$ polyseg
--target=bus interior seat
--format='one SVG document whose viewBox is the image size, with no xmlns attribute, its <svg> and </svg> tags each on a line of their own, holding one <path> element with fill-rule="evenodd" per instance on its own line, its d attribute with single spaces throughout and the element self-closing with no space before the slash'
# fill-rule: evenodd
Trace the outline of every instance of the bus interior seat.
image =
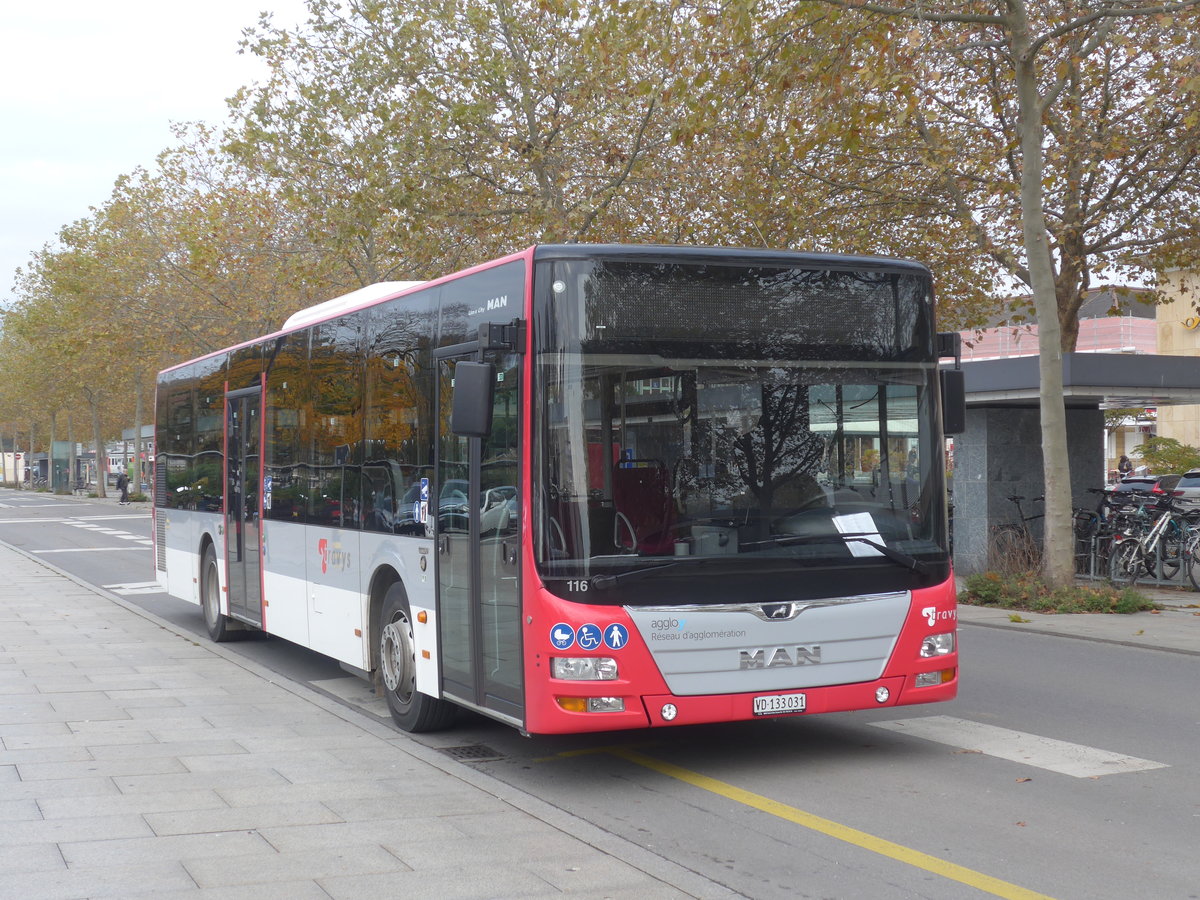
<svg viewBox="0 0 1200 900">
<path fill-rule="evenodd" d="M 673 553 L 674 536 L 672 530 L 675 520 L 675 505 L 672 497 L 670 472 L 662 461 L 655 459 L 631 459 L 622 461 L 613 469 L 613 494 L 616 519 L 628 522 L 624 527 L 615 526 L 616 542 L 627 549 L 635 549 L 640 553 L 656 555 Z"/>
</svg>

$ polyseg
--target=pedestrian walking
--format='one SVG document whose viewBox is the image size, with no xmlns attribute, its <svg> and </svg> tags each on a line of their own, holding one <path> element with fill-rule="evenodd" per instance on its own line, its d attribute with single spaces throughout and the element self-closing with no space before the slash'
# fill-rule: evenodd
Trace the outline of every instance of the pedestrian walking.
<svg viewBox="0 0 1200 900">
<path fill-rule="evenodd" d="M 117 477 L 116 486 L 120 492 L 119 505 L 127 505 L 129 502 L 129 493 L 128 495 L 129 479 L 125 472 L 120 472 Z"/>
<path fill-rule="evenodd" d="M 1132 473 L 1134 467 L 1130 459 L 1126 455 L 1122 455 L 1119 460 L 1118 467 L 1119 477 L 1123 478 Z"/>
</svg>

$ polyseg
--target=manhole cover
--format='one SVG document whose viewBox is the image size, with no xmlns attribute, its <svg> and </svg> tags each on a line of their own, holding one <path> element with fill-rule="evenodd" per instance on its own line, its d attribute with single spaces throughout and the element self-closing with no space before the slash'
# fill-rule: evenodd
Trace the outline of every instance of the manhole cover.
<svg viewBox="0 0 1200 900">
<path fill-rule="evenodd" d="M 503 759 L 505 755 L 485 745 L 469 745 L 456 747 L 441 748 L 441 752 L 461 762 L 474 762 Z"/>
</svg>

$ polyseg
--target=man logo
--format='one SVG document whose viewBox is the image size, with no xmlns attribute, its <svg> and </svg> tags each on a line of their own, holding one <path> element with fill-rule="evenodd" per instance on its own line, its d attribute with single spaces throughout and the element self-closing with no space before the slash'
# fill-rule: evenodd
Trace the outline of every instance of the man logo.
<svg viewBox="0 0 1200 900">
<path fill-rule="evenodd" d="M 810 646 L 797 646 L 791 649 L 782 647 L 739 651 L 740 657 L 739 669 L 745 670 L 821 664 L 821 645 Z"/>
</svg>

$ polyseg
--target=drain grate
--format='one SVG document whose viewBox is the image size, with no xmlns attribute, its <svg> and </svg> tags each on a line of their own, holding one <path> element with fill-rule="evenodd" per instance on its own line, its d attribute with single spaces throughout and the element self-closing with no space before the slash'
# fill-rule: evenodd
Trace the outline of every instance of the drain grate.
<svg viewBox="0 0 1200 900">
<path fill-rule="evenodd" d="M 441 752 L 460 762 L 475 762 L 506 759 L 505 755 L 485 745 L 478 744 L 457 747 L 439 748 Z"/>
</svg>

